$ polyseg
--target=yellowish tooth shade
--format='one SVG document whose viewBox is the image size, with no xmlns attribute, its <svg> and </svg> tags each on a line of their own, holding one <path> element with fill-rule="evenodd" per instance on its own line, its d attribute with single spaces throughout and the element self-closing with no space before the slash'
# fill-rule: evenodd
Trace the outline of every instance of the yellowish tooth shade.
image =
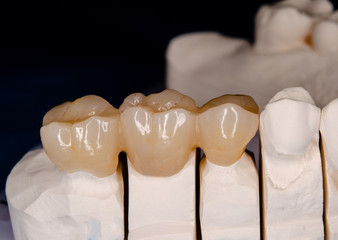
<svg viewBox="0 0 338 240">
<path fill-rule="evenodd" d="M 115 172 L 118 161 L 118 155 L 122 147 L 127 153 L 136 170 L 143 174 L 151 176 L 170 176 L 176 174 L 184 167 L 190 153 L 196 148 L 197 144 L 204 150 L 209 160 L 217 164 L 226 166 L 230 165 L 239 159 L 243 153 L 246 145 L 256 132 L 258 125 L 258 107 L 251 97 L 240 95 L 227 95 L 211 100 L 198 110 L 194 100 L 174 90 L 166 90 L 162 92 L 146 96 L 138 93 L 128 96 L 120 107 L 121 117 L 118 111 L 102 98 L 92 95 L 81 98 L 73 102 L 67 102 L 50 110 L 45 116 L 41 130 L 41 139 L 46 152 L 55 165 L 68 172 L 86 171 L 100 177 L 107 176 Z M 119 138 L 121 124 L 122 145 Z"/>
<path fill-rule="evenodd" d="M 120 112 L 122 112 L 127 109 L 131 107 L 135 107 L 140 106 L 143 104 L 143 101 L 145 97 L 142 93 L 134 93 L 132 94 L 131 94 L 127 97 L 124 100 L 119 109 Z"/>
<path fill-rule="evenodd" d="M 119 130 L 119 112 L 105 100 L 97 96 L 90 95 L 81 98 L 73 102 L 67 102 L 52 109 L 45 115 L 43 122 L 43 126 L 40 131 L 41 138 L 44 149 L 52 162 L 59 168 L 67 172 L 86 171 L 98 177 L 104 177 L 113 174 L 116 170 L 118 162 L 118 155 L 120 151 Z"/>
<path fill-rule="evenodd" d="M 160 93 L 152 94 L 148 96 L 144 99 L 144 101 L 143 105 L 151 108 L 156 112 L 161 112 L 166 111 L 172 109 L 180 108 L 184 109 L 188 111 L 195 112 L 197 111 L 197 107 L 195 101 L 191 98 L 178 92 L 178 91 L 170 89 L 166 89 L 168 90 L 165 90 Z"/>
<path fill-rule="evenodd" d="M 152 176 L 170 176 L 179 172 L 185 165 L 191 153 L 196 147 L 196 112 L 197 108 L 195 102 L 190 98 L 174 90 L 166 90 L 162 92 L 145 97 L 139 94 L 133 94 L 126 98 L 120 108 L 121 114 L 121 128 L 123 143 L 123 148 L 127 153 L 130 160 L 137 171 L 145 175 Z"/>
<path fill-rule="evenodd" d="M 199 110 L 202 113 L 206 111 L 211 108 L 228 103 L 237 105 L 242 108 L 246 110 L 255 114 L 259 114 L 259 108 L 257 104 L 251 96 L 245 95 L 226 94 L 216 98 L 214 98 L 209 101 L 202 106 Z"/>
<path fill-rule="evenodd" d="M 245 150 L 245 147 L 256 133 L 259 125 L 259 110 L 257 105 L 251 97 L 242 95 L 225 95 L 221 97 L 213 99 L 207 103 L 200 109 L 200 113 L 198 116 L 198 145 L 202 148 L 206 155 L 208 160 L 218 165 L 228 166 L 239 160 Z"/>
<path fill-rule="evenodd" d="M 94 95 L 88 95 L 83 97 L 79 98 L 72 102 L 66 102 L 53 108 L 46 113 L 43 119 L 43 126 L 47 125 L 52 122 L 70 122 L 70 123 L 82 121 L 93 116 L 114 116 L 120 112 L 116 109 L 108 102 L 104 99 L 98 96 Z"/>
</svg>

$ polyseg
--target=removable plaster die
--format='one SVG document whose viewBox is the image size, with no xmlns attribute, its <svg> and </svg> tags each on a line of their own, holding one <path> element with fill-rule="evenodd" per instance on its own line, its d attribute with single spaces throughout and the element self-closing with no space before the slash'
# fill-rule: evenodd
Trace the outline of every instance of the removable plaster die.
<svg viewBox="0 0 338 240">
<path fill-rule="evenodd" d="M 260 116 L 260 132 L 261 142 L 263 193 L 263 232 L 265 239 L 324 239 L 323 210 L 323 187 L 321 157 L 319 149 L 319 132 L 320 110 L 314 105 L 309 94 L 302 88 L 289 88 L 281 91 L 268 103 Z"/>
<path fill-rule="evenodd" d="M 201 187 L 200 188 L 200 214 L 202 238 L 206 240 L 219 240 L 230 239 L 234 240 L 247 239 L 260 239 L 259 193 L 258 174 L 252 159 L 247 153 L 243 153 L 242 157 L 235 163 L 227 167 L 217 165 L 204 158 L 201 163 L 200 168 Z"/>
<path fill-rule="evenodd" d="M 337 124 L 338 114 L 338 99 L 336 99 L 331 102 L 322 110 L 322 114 L 320 128 L 322 144 L 322 152 L 324 172 L 325 200 L 325 211 L 326 231 L 327 239 L 338 239 L 338 153 L 337 149 L 338 137 L 338 128 Z"/>
<path fill-rule="evenodd" d="M 185 240 L 192 240 L 196 239 L 195 213 L 195 171 L 196 161 L 195 150 L 190 155 L 188 160 L 182 170 L 171 176 L 147 176 L 139 173 L 128 158 L 129 204 L 129 231 L 128 240 L 156 240 L 160 239 Z"/>
</svg>

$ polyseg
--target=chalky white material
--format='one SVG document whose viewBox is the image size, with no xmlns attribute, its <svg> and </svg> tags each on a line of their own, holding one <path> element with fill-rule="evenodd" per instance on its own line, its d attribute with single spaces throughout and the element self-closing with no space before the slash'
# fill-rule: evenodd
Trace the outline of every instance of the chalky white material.
<svg viewBox="0 0 338 240">
<path fill-rule="evenodd" d="M 230 239 L 234 240 L 239 239 L 256 240 L 260 238 L 259 191 L 258 173 L 251 157 L 245 152 L 240 159 L 232 165 L 227 167 L 216 165 L 204 158 L 201 163 L 200 170 L 201 185 L 200 190 L 200 213 L 202 240 L 219 240 Z"/>
<path fill-rule="evenodd" d="M 337 123 L 338 117 L 338 99 L 335 99 L 326 106 L 322 111 L 321 125 L 320 126 L 322 145 L 323 166 L 324 166 L 325 199 L 326 235 L 328 240 L 334 239 L 338 239 L 338 150 L 337 146 L 338 140 L 338 127 Z"/>
<path fill-rule="evenodd" d="M 323 188 L 321 158 L 319 148 L 319 131 L 320 109 L 307 100 L 310 96 L 303 88 L 289 88 L 278 94 L 281 98 L 275 97 L 265 108 L 260 117 L 260 132 L 262 152 L 263 205 L 264 225 L 264 234 L 266 239 L 324 239 L 324 228 L 322 219 L 323 211 Z M 304 96 L 303 101 L 298 97 Z M 296 100 L 293 96 L 298 96 Z M 285 98 L 282 96 L 290 96 Z"/>
<path fill-rule="evenodd" d="M 191 240 L 196 239 L 195 214 L 195 164 L 196 158 L 195 151 L 191 153 L 188 161 L 182 170 L 176 174 L 168 177 L 155 177 L 143 175 L 136 171 L 131 162 L 128 159 L 129 193 L 129 231 L 128 240 L 149 240 L 168 239 L 175 240 Z"/>
<path fill-rule="evenodd" d="M 120 167 L 113 175 L 103 178 L 98 178 L 90 174 L 83 172 L 78 172 L 69 174 L 56 168 L 54 164 L 50 161 L 42 148 L 28 152 L 13 169 L 8 178 L 6 187 L 6 191 L 10 214 L 14 235 L 16 240 L 34 240 L 38 239 L 51 240 L 69 239 L 102 240 L 120 240 L 124 238 L 123 188 L 122 177 Z"/>
<path fill-rule="evenodd" d="M 177 90 L 195 99 L 198 105 L 202 105 L 208 100 L 226 93 L 233 94 L 244 94 L 252 96 L 261 109 L 276 92 L 286 87 L 302 86 L 311 93 L 319 107 L 322 107 L 338 95 L 338 85 L 336 84 L 338 71 L 338 14 L 333 12 L 332 4 L 326 0 L 315 1 L 309 0 L 286 0 L 271 6 L 262 6 L 256 17 L 255 42 L 251 44 L 245 40 L 227 37 L 215 32 L 191 33 L 176 37 L 171 41 L 167 50 L 167 87 Z"/>
</svg>

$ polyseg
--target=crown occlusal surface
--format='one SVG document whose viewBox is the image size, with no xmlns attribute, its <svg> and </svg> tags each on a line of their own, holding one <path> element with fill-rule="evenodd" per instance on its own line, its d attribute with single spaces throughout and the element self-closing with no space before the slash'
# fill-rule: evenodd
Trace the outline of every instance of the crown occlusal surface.
<svg viewBox="0 0 338 240">
<path fill-rule="evenodd" d="M 189 154 L 193 151 L 196 146 L 195 140 L 196 124 L 196 114 L 197 108 L 194 100 L 174 90 L 166 90 L 157 94 L 152 94 L 146 97 L 140 94 L 133 94 L 127 97 L 120 108 L 121 116 L 121 125 L 123 140 L 123 148 L 127 153 L 130 160 L 137 171 L 145 175 L 156 176 L 170 176 L 175 174 L 183 168 L 189 158 Z"/>
<path fill-rule="evenodd" d="M 78 99 L 73 102 L 67 102 L 55 107 L 47 112 L 43 120 L 43 126 L 40 131 L 43 147 L 51 161 L 59 168 L 67 172 L 86 171 L 98 177 L 104 177 L 114 173 L 118 163 L 118 155 L 120 151 L 119 132 L 119 112 L 105 100 L 99 96 L 89 95 Z"/>
<path fill-rule="evenodd" d="M 259 116 L 258 117 L 259 110 L 257 105 L 251 97 L 242 95 L 226 95 L 213 99 L 207 103 L 200 109 L 200 113 L 198 117 L 198 143 L 205 153 L 208 160 L 218 165 L 228 166 L 239 160 L 245 150 L 245 148 L 248 143 L 257 132 Z"/>
</svg>

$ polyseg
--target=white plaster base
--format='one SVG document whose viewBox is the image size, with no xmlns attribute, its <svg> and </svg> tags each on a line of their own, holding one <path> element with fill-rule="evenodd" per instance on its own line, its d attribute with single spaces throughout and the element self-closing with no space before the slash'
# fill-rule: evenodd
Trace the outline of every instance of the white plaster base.
<svg viewBox="0 0 338 240">
<path fill-rule="evenodd" d="M 200 215 L 202 236 L 203 240 L 222 240 L 229 239 L 233 240 L 240 239 L 255 240 L 260 239 L 260 226 L 259 203 L 259 184 L 257 171 L 252 159 L 248 154 L 244 153 L 240 160 L 234 164 L 228 167 L 219 166 L 212 163 L 204 158 L 201 163 L 200 168 L 201 187 L 200 194 Z"/>
<path fill-rule="evenodd" d="M 13 169 L 8 178 L 6 188 L 6 192 L 14 235 L 16 240 L 34 240 L 38 239 L 51 240 L 113 240 L 120 240 L 124 238 L 123 185 L 121 172 L 119 168 L 113 175 L 103 178 L 99 178 L 84 172 L 80 172 L 68 174 L 56 168 L 48 158 L 43 149 L 39 149 L 28 152 Z"/>
<path fill-rule="evenodd" d="M 128 160 L 129 192 L 129 233 L 128 240 L 152 239 L 160 240 L 164 239 L 181 240 L 191 240 L 196 239 L 195 214 L 195 152 L 192 152 L 186 165 L 179 173 L 169 177 L 154 177 L 142 175 L 135 170 L 129 159 Z"/>
<path fill-rule="evenodd" d="M 322 165 L 319 147 L 319 130 L 321 110 L 315 106 L 309 93 L 302 88 L 286 88 L 277 93 L 264 108 L 260 115 L 260 130 L 261 146 L 263 194 L 262 200 L 264 239 L 298 240 L 301 239 L 313 240 L 324 239 L 323 208 L 323 188 Z"/>
<path fill-rule="evenodd" d="M 266 239 L 283 239 L 287 240 L 312 239 L 324 239 L 324 227 L 322 218 L 323 210 L 323 188 L 321 158 L 318 143 L 318 136 L 311 143 L 307 152 L 304 156 L 298 159 L 281 159 L 275 158 L 269 154 L 264 149 L 265 145 L 263 139 L 262 141 L 263 201 L 264 223 L 264 234 Z M 287 175 L 288 184 L 283 185 L 285 180 L 281 181 L 280 174 L 278 177 L 280 181 L 275 181 L 274 170 L 279 168 L 280 172 Z"/>
<path fill-rule="evenodd" d="M 325 181 L 324 180 L 325 194 L 325 207 L 326 236 L 328 240 L 333 240 L 338 239 L 338 149 L 337 151 L 338 131 L 337 121 L 338 113 L 338 99 L 335 99 L 325 107 L 322 111 L 322 115 L 320 127 L 321 134 L 322 140 L 322 147 L 323 165 L 324 169 L 323 174 Z"/>
</svg>

